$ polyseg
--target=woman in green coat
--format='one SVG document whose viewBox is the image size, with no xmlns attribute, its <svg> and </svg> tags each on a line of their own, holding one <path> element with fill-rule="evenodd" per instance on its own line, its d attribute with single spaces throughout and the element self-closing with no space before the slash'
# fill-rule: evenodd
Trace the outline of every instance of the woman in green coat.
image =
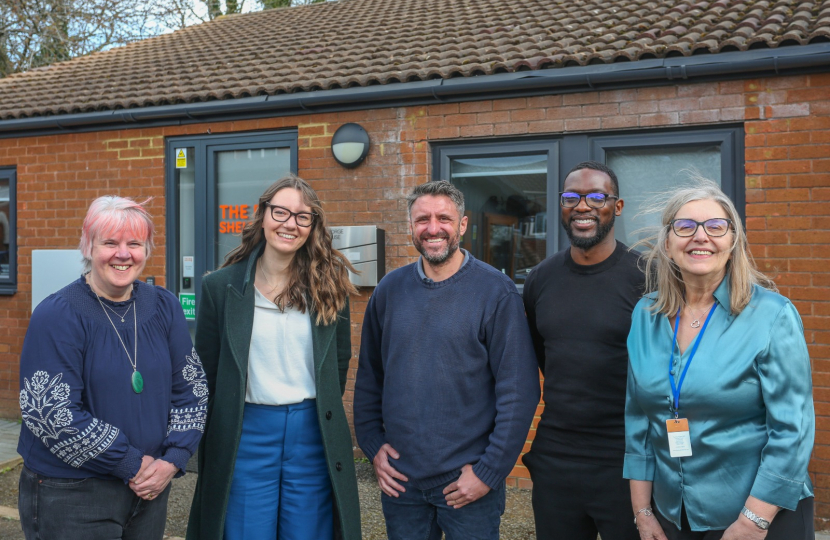
<svg viewBox="0 0 830 540">
<path fill-rule="evenodd" d="M 351 352 L 348 296 L 356 292 L 347 275 L 354 268 L 332 245 L 324 213 L 316 193 L 304 180 L 290 175 L 271 185 L 260 198 L 253 221 L 243 230 L 241 245 L 229 254 L 221 268 L 203 278 L 195 346 L 202 360 L 210 393 L 205 430 L 199 449 L 199 474 L 187 532 L 187 540 L 360 539 L 360 516 L 351 437 L 342 402 Z"/>
</svg>

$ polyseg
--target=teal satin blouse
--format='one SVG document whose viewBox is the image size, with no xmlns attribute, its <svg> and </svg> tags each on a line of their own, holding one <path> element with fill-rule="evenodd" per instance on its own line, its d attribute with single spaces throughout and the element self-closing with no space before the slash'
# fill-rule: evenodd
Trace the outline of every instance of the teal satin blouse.
<svg viewBox="0 0 830 540">
<path fill-rule="evenodd" d="M 673 329 L 667 317 L 648 310 L 653 297 L 642 298 L 634 309 L 628 342 L 629 364 L 625 420 L 626 430 L 625 478 L 653 482 L 653 499 L 660 513 L 679 527 L 682 504 L 685 508 L 692 530 L 723 530 L 736 520 L 748 495 L 792 511 L 800 500 L 813 495 L 807 467 L 814 442 L 815 419 L 812 395 L 811 368 L 800 316 L 789 299 L 755 285 L 750 303 L 737 317 L 729 313 L 729 290 L 726 278 L 713 293 L 718 303 L 683 382 L 679 405 L 679 417 L 688 419 L 692 453 L 690 457 L 670 458 L 665 420 L 674 417 L 670 410 L 672 392 L 669 377 L 670 357 L 676 384 L 693 348 L 690 344 L 681 356 L 673 344 Z"/>
</svg>

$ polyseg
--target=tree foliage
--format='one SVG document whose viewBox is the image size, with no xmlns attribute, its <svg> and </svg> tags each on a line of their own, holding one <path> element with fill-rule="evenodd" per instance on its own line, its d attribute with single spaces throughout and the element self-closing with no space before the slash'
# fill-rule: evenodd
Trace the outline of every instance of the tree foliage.
<svg viewBox="0 0 830 540">
<path fill-rule="evenodd" d="M 154 23 L 160 14 L 160 3 L 119 0 L 1 0 L 0 5 L 0 76 L 41 66 L 102 50 L 106 48 L 155 35 Z"/>
</svg>

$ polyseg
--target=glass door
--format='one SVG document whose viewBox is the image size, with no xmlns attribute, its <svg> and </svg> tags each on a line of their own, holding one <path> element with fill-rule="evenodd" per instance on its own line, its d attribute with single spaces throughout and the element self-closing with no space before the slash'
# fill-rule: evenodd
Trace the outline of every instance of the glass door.
<svg viewBox="0 0 830 540">
<path fill-rule="evenodd" d="M 241 232 L 245 224 L 254 217 L 259 197 L 266 188 L 290 170 L 291 149 L 285 148 L 260 146 L 256 148 L 247 147 L 236 149 L 216 148 L 211 151 L 212 156 L 208 158 L 213 167 L 209 169 L 209 173 L 214 179 L 216 204 L 212 206 L 215 213 L 216 225 L 215 229 L 216 237 L 214 253 L 212 260 L 213 268 L 221 266 L 227 254 L 239 245 Z"/>
<path fill-rule="evenodd" d="M 195 322 L 202 275 L 219 267 L 227 254 L 239 244 L 243 227 L 254 216 L 259 196 L 272 183 L 287 173 L 297 171 L 297 134 L 294 130 L 267 134 L 169 139 L 167 143 L 168 181 L 167 185 L 168 209 L 167 216 L 168 238 L 173 239 L 167 246 L 167 288 L 178 296 L 187 319 Z"/>
</svg>

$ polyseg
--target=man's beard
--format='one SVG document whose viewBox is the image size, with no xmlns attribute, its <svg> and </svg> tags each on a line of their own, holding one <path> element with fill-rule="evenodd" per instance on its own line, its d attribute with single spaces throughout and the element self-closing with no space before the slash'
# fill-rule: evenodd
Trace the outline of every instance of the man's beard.
<svg viewBox="0 0 830 540">
<path fill-rule="evenodd" d="M 592 237 L 575 236 L 571 228 L 571 222 L 566 222 L 563 218 L 562 223 L 572 246 L 585 250 L 592 248 L 602 242 L 612 229 L 615 221 L 615 216 L 613 213 L 608 223 L 604 224 L 597 218 L 597 225 L 596 232 Z"/>
<path fill-rule="evenodd" d="M 425 241 L 417 238 L 413 235 L 412 240 L 416 249 L 428 263 L 434 266 L 439 266 L 447 262 L 455 253 L 459 248 L 460 235 L 456 234 L 451 237 L 442 233 L 437 236 L 437 238 L 448 238 L 447 246 L 445 250 L 436 254 L 432 254 L 427 251 L 424 246 Z"/>
</svg>

